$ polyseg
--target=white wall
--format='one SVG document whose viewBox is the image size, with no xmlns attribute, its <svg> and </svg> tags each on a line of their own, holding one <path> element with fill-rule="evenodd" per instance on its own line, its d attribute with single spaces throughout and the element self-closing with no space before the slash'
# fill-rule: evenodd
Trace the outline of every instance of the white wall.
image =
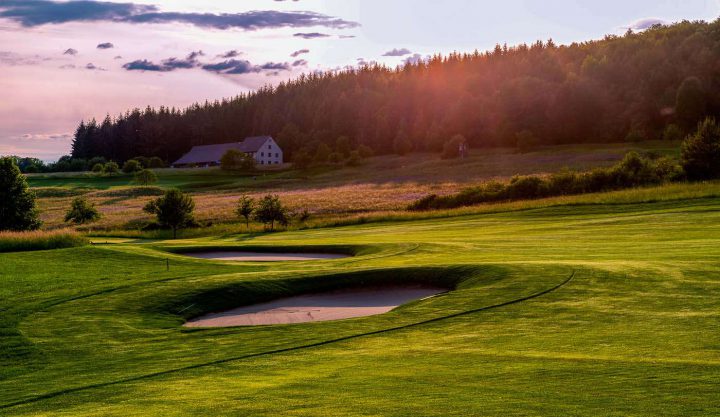
<svg viewBox="0 0 720 417">
<path fill-rule="evenodd" d="M 257 165 L 263 166 L 272 165 L 277 165 L 283 163 L 283 153 L 281 148 L 277 144 L 274 140 L 268 139 L 262 146 L 254 155 Z"/>
</svg>

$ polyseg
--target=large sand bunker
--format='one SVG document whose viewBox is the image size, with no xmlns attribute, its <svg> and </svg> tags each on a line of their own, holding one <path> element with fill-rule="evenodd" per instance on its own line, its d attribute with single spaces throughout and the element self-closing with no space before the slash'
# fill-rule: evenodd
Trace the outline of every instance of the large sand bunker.
<svg viewBox="0 0 720 417">
<path fill-rule="evenodd" d="M 317 260 L 336 259 L 348 257 L 350 255 L 323 253 L 274 253 L 254 252 L 232 251 L 213 251 L 209 252 L 196 252 L 184 253 L 184 255 L 205 259 L 231 261 L 254 261 L 261 262 L 284 261 L 298 261 Z"/>
<path fill-rule="evenodd" d="M 184 325 L 188 327 L 228 327 L 299 323 L 315 321 L 327 321 L 382 314 L 410 301 L 424 298 L 447 291 L 447 289 L 425 286 L 390 286 L 374 288 L 353 289 L 291 297 L 254 305 L 242 307 L 220 313 L 208 314 L 189 321 Z"/>
</svg>

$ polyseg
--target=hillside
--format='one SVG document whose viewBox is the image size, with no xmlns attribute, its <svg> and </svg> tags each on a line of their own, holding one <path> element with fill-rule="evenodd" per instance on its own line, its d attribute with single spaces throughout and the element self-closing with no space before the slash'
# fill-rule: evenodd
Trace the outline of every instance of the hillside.
<svg viewBox="0 0 720 417">
<path fill-rule="evenodd" d="M 720 22 L 683 22 L 668 26 L 655 26 L 645 31 L 569 45 L 557 45 L 551 41 L 509 47 L 499 44 L 493 51 L 439 56 L 395 69 L 376 66 L 310 75 L 219 102 L 197 104 L 185 109 L 135 109 L 101 122 L 84 122 L 78 127 L 72 153 L 77 158 L 100 156 L 119 161 L 141 155 L 173 160 L 194 145 L 236 141 L 249 135 L 272 134 L 291 158 L 300 150 L 325 159 L 329 151 L 347 152 L 347 140 L 351 148 L 365 145 L 380 154 L 412 150 L 437 152 L 453 135 L 462 134 L 472 147 L 581 143 L 601 143 L 650 139 L 681 139 L 707 114 L 717 114 L 720 109 L 720 71 L 716 64 L 720 55 Z"/>
<path fill-rule="evenodd" d="M 156 169 L 159 179 L 154 189 L 144 190 L 132 187 L 132 175 L 108 176 L 84 173 L 29 174 L 28 181 L 40 198 L 41 215 L 46 227 L 53 228 L 63 225 L 63 217 L 72 199 L 78 195 L 84 195 L 97 204 L 104 217 L 93 228 L 137 228 L 148 222 L 151 216 L 141 211 L 144 204 L 163 189 L 173 187 L 189 192 L 197 202 L 197 216 L 201 221 L 224 222 L 238 221 L 233 212 L 238 196 L 244 193 L 256 198 L 268 193 L 278 194 L 292 210 L 300 211 L 307 209 L 315 220 L 371 214 L 377 212 L 396 212 L 404 210 L 411 202 L 429 193 L 448 194 L 491 179 L 506 179 L 514 175 L 553 173 L 563 168 L 582 170 L 615 164 L 629 151 L 676 157 L 680 146 L 675 142 L 658 141 L 628 144 L 565 145 L 539 148 L 527 153 L 518 153 L 513 148 L 478 149 L 462 160 L 443 160 L 431 153 L 414 153 L 406 156 L 388 155 L 370 158 L 353 167 L 318 167 L 302 171 L 290 170 L 252 174 L 243 174 L 216 169 Z"/>
</svg>

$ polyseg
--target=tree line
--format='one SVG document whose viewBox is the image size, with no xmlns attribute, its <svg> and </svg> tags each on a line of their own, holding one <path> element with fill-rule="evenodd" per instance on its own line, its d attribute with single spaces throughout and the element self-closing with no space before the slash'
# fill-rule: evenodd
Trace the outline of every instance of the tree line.
<svg viewBox="0 0 720 417">
<path fill-rule="evenodd" d="M 667 26 L 657 25 L 640 33 L 629 31 L 623 36 L 608 35 L 604 39 L 558 46 L 552 40 L 514 46 L 498 45 L 491 51 L 436 56 L 394 69 L 379 65 L 303 75 L 299 78 L 219 101 L 198 103 L 184 109 L 166 107 L 137 109 L 99 121 L 82 121 L 75 132 L 71 156 L 88 160 L 97 156 L 120 162 L 139 155 L 159 157 L 171 162 L 194 146 L 243 140 L 247 135 L 272 134 L 291 161 L 297 155 L 313 157 L 362 148 L 376 154 L 439 151 L 456 135 L 463 135 L 470 147 L 503 146 L 527 147 L 568 143 L 633 141 L 648 139 L 682 139 L 702 118 L 720 111 L 720 71 L 716 64 L 720 55 L 720 22 L 682 22 Z"/>
</svg>

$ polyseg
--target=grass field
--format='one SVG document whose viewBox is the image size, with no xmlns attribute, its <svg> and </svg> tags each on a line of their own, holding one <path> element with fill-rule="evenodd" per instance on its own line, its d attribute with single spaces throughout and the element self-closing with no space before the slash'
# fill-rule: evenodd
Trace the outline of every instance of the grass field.
<svg viewBox="0 0 720 417">
<path fill-rule="evenodd" d="M 172 241 L 108 240 L 108 244 L 48 251 L 0 253 L 0 416 L 183 416 L 188 415 L 393 416 L 424 415 L 707 416 L 720 414 L 720 201 L 717 182 L 690 186 L 684 184 L 513 205 L 501 205 L 443 213 L 441 217 L 250 235 L 236 234 Z M 186 319 L 207 312 L 304 292 L 380 282 L 437 282 L 456 288 L 449 294 L 409 304 L 385 315 L 340 321 L 264 327 L 190 330 L 180 326 Z M 353 252 L 355 257 L 326 261 L 263 263 L 216 262 L 185 257 L 179 251 L 198 248 L 261 248 Z"/>
<path fill-rule="evenodd" d="M 47 228 L 63 227 L 63 217 L 73 198 L 82 194 L 96 204 L 104 217 L 89 227 L 93 229 L 137 229 L 149 221 L 151 217 L 141 209 L 149 200 L 166 188 L 176 187 L 190 193 L 197 202 L 197 218 L 204 222 L 223 223 L 235 221 L 233 210 L 239 195 L 245 193 L 257 198 L 269 192 L 278 194 L 291 209 L 299 211 L 307 209 L 317 221 L 380 212 L 400 212 L 418 198 L 433 193 L 441 195 L 454 193 L 468 186 L 492 179 L 505 179 L 513 175 L 554 172 L 564 167 L 579 170 L 615 164 L 630 150 L 677 157 L 679 144 L 670 142 L 645 142 L 636 144 L 569 145 L 541 148 L 521 155 L 513 149 L 475 149 L 469 158 L 462 160 L 441 160 L 437 154 L 413 154 L 406 156 L 381 156 L 368 159 L 359 167 L 317 168 L 302 172 L 297 171 L 263 172 L 251 175 L 224 172 L 218 169 L 158 169 L 159 182 L 152 188 L 136 187 L 131 184 L 132 176 L 105 177 L 82 173 L 30 175 L 29 182 L 40 198 L 41 217 Z"/>
</svg>

